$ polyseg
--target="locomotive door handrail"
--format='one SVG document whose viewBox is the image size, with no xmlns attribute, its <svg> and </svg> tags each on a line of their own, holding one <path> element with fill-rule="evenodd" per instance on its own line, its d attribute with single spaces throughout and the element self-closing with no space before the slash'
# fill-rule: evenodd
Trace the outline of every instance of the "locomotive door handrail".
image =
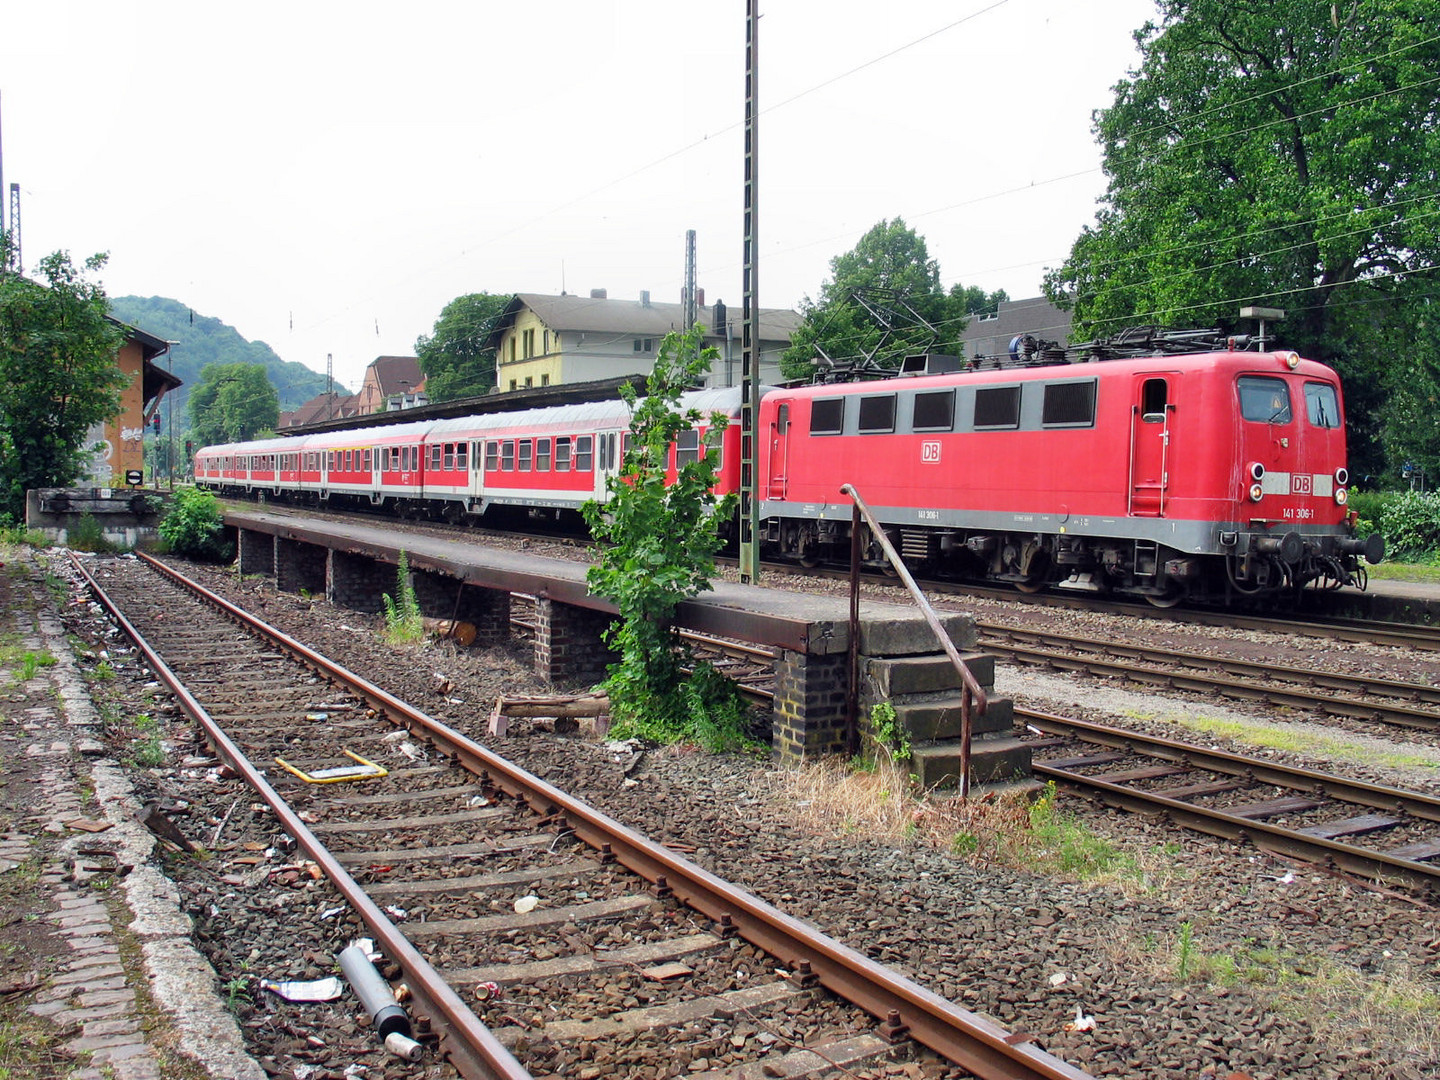
<svg viewBox="0 0 1440 1080">
<path fill-rule="evenodd" d="M 846 483 L 841 486 L 840 493 L 853 499 L 852 526 L 852 554 L 850 578 L 849 679 L 847 703 L 851 733 L 857 732 L 859 620 L 859 524 L 862 516 L 894 569 L 910 593 L 947 656 L 961 676 L 963 686 L 961 704 L 962 725 L 960 774 L 962 799 L 968 799 L 973 716 L 984 715 L 988 706 L 987 696 L 940 622 L 932 606 L 918 586 L 873 513 L 853 485 Z"/>
</svg>

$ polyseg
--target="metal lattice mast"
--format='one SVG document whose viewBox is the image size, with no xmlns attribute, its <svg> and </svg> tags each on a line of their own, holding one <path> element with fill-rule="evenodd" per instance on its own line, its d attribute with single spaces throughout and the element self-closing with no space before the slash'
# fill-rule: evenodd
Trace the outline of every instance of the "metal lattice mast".
<svg viewBox="0 0 1440 1080">
<path fill-rule="evenodd" d="M 760 358 L 758 324 L 758 48 L 759 0 L 746 0 L 746 61 L 745 84 L 743 273 L 742 336 L 741 461 L 739 531 L 739 574 L 742 583 L 759 583 L 757 436 L 760 378 Z"/>
<path fill-rule="evenodd" d="M 684 328 L 687 332 L 694 327 L 697 320 L 696 251 L 696 231 L 692 229 L 686 231 L 685 266 L 685 277 L 683 305 Z"/>
<path fill-rule="evenodd" d="M 19 183 L 12 183 L 10 187 L 9 210 L 9 236 L 10 240 L 8 268 L 18 274 L 23 272 L 21 237 L 20 189 Z"/>
</svg>

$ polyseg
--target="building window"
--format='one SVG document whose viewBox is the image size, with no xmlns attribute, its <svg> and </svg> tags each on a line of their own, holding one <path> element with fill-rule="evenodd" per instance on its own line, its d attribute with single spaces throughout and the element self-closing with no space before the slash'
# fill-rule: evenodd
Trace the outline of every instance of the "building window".
<svg viewBox="0 0 1440 1080">
<path fill-rule="evenodd" d="M 535 342 L 535 330 L 533 328 L 523 331 L 523 356 L 526 360 L 532 358 L 535 354 L 534 346 Z"/>
<path fill-rule="evenodd" d="M 633 351 L 638 353 L 641 352 L 649 353 L 654 351 L 654 338 L 638 338 L 633 340 Z"/>
<path fill-rule="evenodd" d="M 524 382 L 525 388 L 533 388 L 533 376 L 526 376 Z"/>
<path fill-rule="evenodd" d="M 542 387 L 550 385 L 550 375 L 547 373 L 541 375 L 541 385 Z"/>
<path fill-rule="evenodd" d="M 511 363 L 515 362 L 516 358 L 516 337 L 512 334 L 508 342 L 508 358 Z"/>
<path fill-rule="evenodd" d="M 518 384 L 517 379 L 511 379 L 509 382 L 509 390 L 513 391 L 517 390 Z"/>
<path fill-rule="evenodd" d="M 544 352 L 547 356 L 550 352 L 550 335 L 548 329 L 543 332 L 543 340 Z"/>
</svg>

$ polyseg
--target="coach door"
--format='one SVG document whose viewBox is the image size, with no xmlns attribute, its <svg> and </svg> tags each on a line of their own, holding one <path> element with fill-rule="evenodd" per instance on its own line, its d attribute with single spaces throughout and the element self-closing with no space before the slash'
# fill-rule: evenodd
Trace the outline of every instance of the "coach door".
<svg viewBox="0 0 1440 1080">
<path fill-rule="evenodd" d="M 603 500 L 607 495 L 607 480 L 618 471 L 620 454 L 619 445 L 620 436 L 618 432 L 609 432 L 596 435 L 595 463 L 594 474 L 595 481 L 594 494 L 596 498 Z"/>
<path fill-rule="evenodd" d="M 1135 383 L 1130 438 L 1130 482 L 1128 513 L 1133 516 L 1164 516 L 1172 460 L 1171 429 L 1175 405 L 1171 397 L 1175 381 L 1172 374 L 1151 374 L 1138 375 Z"/>
</svg>

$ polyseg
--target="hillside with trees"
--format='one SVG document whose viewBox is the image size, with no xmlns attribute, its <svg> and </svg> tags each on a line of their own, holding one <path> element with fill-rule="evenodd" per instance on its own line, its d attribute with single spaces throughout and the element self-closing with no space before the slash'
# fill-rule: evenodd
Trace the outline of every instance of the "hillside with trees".
<svg viewBox="0 0 1440 1080">
<path fill-rule="evenodd" d="M 201 383 L 201 370 L 211 365 L 256 364 L 263 366 L 270 383 L 277 391 L 281 411 L 291 410 L 327 390 L 325 375 L 296 362 L 283 360 L 263 341 L 248 341 L 234 328 L 216 318 L 201 315 L 179 301 L 160 297 L 123 296 L 109 299 L 112 317 L 165 340 L 179 342 L 162 362 L 184 381 L 175 400 L 176 418 L 185 415 L 190 391 Z M 352 390 L 336 386 L 337 394 L 348 395 Z"/>
</svg>

